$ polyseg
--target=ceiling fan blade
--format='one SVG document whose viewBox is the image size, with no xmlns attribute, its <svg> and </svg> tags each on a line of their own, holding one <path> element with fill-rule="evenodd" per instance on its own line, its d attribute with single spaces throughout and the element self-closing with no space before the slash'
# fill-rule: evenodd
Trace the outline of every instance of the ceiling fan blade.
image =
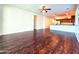
<svg viewBox="0 0 79 59">
<path fill-rule="evenodd" d="M 40 12 L 44 11 L 42 10 L 44 9 L 39 9 Z"/>
<path fill-rule="evenodd" d="M 48 9 L 44 9 L 47 10 L 51 10 L 49 7 Z"/>
</svg>

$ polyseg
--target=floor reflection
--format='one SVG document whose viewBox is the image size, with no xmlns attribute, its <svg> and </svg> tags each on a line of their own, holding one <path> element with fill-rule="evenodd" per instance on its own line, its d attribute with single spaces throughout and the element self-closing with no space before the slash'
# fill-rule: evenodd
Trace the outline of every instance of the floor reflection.
<svg viewBox="0 0 79 59">
<path fill-rule="evenodd" d="M 79 52 L 79 44 L 76 37 L 74 33 L 63 32 L 59 31 L 53 31 L 49 29 L 44 29 L 46 30 L 35 30 L 33 31 L 25 32 L 14 34 L 2 36 L 0 36 L 5 38 L 0 38 L 1 39 L 0 42 L 1 42 L 0 45 L 0 50 L 3 51 L 9 51 L 5 53 L 11 53 L 26 54 L 78 54 Z M 1 46 L 2 44 L 4 47 L 3 49 Z"/>
</svg>

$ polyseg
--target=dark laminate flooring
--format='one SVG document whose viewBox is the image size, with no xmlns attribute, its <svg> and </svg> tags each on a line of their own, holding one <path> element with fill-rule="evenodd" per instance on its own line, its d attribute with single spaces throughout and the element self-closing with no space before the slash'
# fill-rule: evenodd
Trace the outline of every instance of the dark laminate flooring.
<svg viewBox="0 0 79 59">
<path fill-rule="evenodd" d="M 39 30 L 24 32 L 12 34 L 0 36 L 0 53 L 6 53 L 9 54 L 7 53 L 12 54 L 78 54 L 79 52 L 79 44 L 74 33 L 71 33 L 59 31 L 50 30 L 46 29 L 47 30 Z"/>
</svg>

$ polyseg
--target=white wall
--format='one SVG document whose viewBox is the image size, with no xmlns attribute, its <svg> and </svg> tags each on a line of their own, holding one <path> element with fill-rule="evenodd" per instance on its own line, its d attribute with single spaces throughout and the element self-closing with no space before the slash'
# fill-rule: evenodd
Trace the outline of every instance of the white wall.
<svg viewBox="0 0 79 59">
<path fill-rule="evenodd" d="M 54 19 L 47 17 L 46 18 L 46 22 L 45 20 L 46 24 L 45 22 L 46 26 L 45 24 L 46 28 L 50 28 L 51 24 L 52 26 L 52 20 Z"/>
<path fill-rule="evenodd" d="M 36 28 L 39 29 L 43 29 L 51 27 L 50 26 L 50 18 L 45 16 L 38 15 L 37 18 L 37 23 Z"/>
<path fill-rule="evenodd" d="M 79 40 L 79 5 L 77 5 L 76 13 L 75 22 L 76 30 L 76 34 L 75 32 L 78 42 Z"/>
<path fill-rule="evenodd" d="M 43 16 L 39 15 L 37 17 L 36 28 L 37 29 L 43 29 Z"/>
<path fill-rule="evenodd" d="M 76 11 L 75 16 L 76 14 L 75 19 L 75 23 L 76 29 L 76 33 L 79 33 L 79 6 L 78 4 Z"/>
<path fill-rule="evenodd" d="M 36 29 L 44 29 L 46 24 L 45 23 L 46 17 L 45 19 L 46 16 L 39 15 L 28 11 L 23 9 L 19 9 L 19 8 L 6 5 L 2 6 L 0 8 L 0 35 L 10 34 L 15 33 L 27 31 L 33 31 L 34 27 L 34 15 L 37 15 L 37 18 Z M 43 19 L 44 19 L 44 20 L 43 21 Z"/>
<path fill-rule="evenodd" d="M 79 24 L 79 4 L 78 7 L 77 11 L 78 13 L 77 12 L 78 16 L 78 26 Z"/>
<path fill-rule="evenodd" d="M 76 26 L 79 25 L 79 7 L 78 5 L 75 13 L 75 24 Z"/>
<path fill-rule="evenodd" d="M 4 6 L 3 13 L 3 33 L 1 34 L 7 34 L 20 32 L 27 31 L 32 31 L 34 28 L 34 15 L 33 17 L 34 13 L 29 12 L 22 9 L 16 8 L 14 7 Z"/>
<path fill-rule="evenodd" d="M 3 30 L 3 25 L 2 27 L 3 21 L 3 5 L 0 5 L 0 36 L 2 34 Z"/>
</svg>

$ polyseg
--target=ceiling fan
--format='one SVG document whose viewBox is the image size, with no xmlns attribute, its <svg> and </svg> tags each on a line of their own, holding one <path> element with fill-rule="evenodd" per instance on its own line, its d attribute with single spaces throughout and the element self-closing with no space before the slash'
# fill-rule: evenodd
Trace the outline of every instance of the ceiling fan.
<svg viewBox="0 0 79 59">
<path fill-rule="evenodd" d="M 42 11 L 40 12 L 46 12 L 47 14 L 48 10 L 51 10 L 51 8 L 46 8 L 46 6 L 42 6 L 42 9 L 38 9 Z"/>
</svg>

